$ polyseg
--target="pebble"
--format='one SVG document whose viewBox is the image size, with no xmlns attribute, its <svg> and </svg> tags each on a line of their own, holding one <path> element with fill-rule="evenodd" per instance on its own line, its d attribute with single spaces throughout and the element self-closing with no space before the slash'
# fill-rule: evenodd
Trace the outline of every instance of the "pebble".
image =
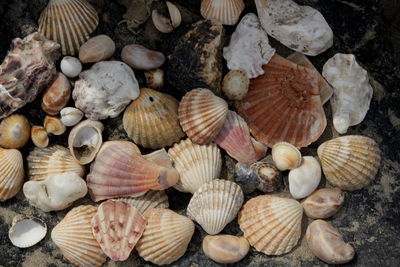
<svg viewBox="0 0 400 267">
<path fill-rule="evenodd" d="M 121 54 L 122 61 L 123 61 L 131 67 L 135 69 L 144 70 L 148 70 L 155 69 L 160 67 L 164 64 L 165 60 L 165 56 L 160 52 L 152 50 L 140 45 L 132 44 L 134 45 L 128 45 L 123 48 Z"/>
<path fill-rule="evenodd" d="M 328 218 L 332 216 L 337 213 L 342 206 L 344 201 L 344 195 L 343 191 L 338 188 L 325 188 L 317 190 L 305 199 L 302 204 L 306 215 L 310 218 L 315 219 L 323 219 Z"/>
<path fill-rule="evenodd" d="M 115 44 L 113 40 L 109 36 L 105 35 L 99 35 L 90 39 L 80 47 L 79 52 L 79 58 L 82 63 L 92 63 L 101 61 L 105 60 L 109 58 L 114 54 L 115 50 Z"/>
<path fill-rule="evenodd" d="M 231 263 L 236 263 L 242 259 L 248 254 L 249 250 L 249 244 L 247 240 L 243 237 L 238 237 L 230 235 L 207 235 L 204 239 L 202 245 L 203 251 L 206 256 L 218 263 L 226 264 Z"/>
<path fill-rule="evenodd" d="M 310 156 L 304 156 L 302 164 L 297 168 L 291 170 L 288 177 L 289 183 L 289 189 L 292 196 L 296 199 L 300 199 L 306 197 L 312 193 L 318 186 L 320 182 L 321 178 L 321 168 L 318 161 L 314 157 Z"/>
<path fill-rule="evenodd" d="M 78 76 L 81 73 L 82 69 L 82 65 L 80 61 L 77 58 L 69 56 L 65 56 L 61 61 L 61 70 L 66 76 L 70 78 L 74 78 Z"/>
</svg>

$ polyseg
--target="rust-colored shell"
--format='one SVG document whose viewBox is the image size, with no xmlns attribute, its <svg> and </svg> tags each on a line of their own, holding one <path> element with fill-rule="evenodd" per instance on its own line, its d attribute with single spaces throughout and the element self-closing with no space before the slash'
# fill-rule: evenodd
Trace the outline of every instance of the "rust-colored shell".
<svg viewBox="0 0 400 267">
<path fill-rule="evenodd" d="M 67 104 L 70 98 L 71 94 L 71 84 L 67 77 L 63 74 L 59 72 L 56 78 L 50 86 L 45 91 L 42 98 L 41 105 L 42 110 L 48 114 L 53 116 L 58 114 Z"/>
</svg>

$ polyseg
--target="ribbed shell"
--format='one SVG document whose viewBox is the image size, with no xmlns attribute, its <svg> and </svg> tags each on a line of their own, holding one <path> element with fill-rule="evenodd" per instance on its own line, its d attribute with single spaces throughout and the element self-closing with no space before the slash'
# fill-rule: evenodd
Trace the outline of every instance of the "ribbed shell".
<svg viewBox="0 0 400 267">
<path fill-rule="evenodd" d="M 371 138 L 359 135 L 349 135 L 336 138 L 328 141 L 322 144 L 318 147 L 318 154 L 322 167 L 324 173 L 329 182 L 333 185 L 345 190 L 351 191 L 360 189 L 371 183 L 374 179 L 380 166 L 381 152 L 376 142 Z"/>
<path fill-rule="evenodd" d="M 222 162 L 221 154 L 219 148 L 215 144 L 205 145 L 199 145 L 195 144 L 188 138 L 173 146 L 168 152 L 174 163 L 174 166 L 180 175 L 180 180 L 174 187 L 180 191 L 193 193 L 204 184 L 209 182 L 213 179 L 219 178 L 221 170 Z"/>
<path fill-rule="evenodd" d="M 226 180 L 215 179 L 199 188 L 192 197 L 187 208 L 187 212 L 188 216 L 200 224 L 207 233 L 212 235 L 217 234 L 223 230 L 225 226 L 235 218 L 243 203 L 244 196 L 240 186 L 233 182 Z"/>
<path fill-rule="evenodd" d="M 160 209 L 158 208 L 149 210 L 144 213 L 148 223 L 142 237 L 136 245 L 136 249 L 139 255 L 147 261 L 160 265 L 169 264 L 177 260 L 183 256 L 192 237 L 195 229 L 194 223 L 188 218 L 178 214 L 168 209 Z"/>
<path fill-rule="evenodd" d="M 240 101 L 236 101 L 236 106 L 240 115 L 244 118 L 256 139 L 272 147 L 276 142 L 285 141 L 290 143 L 297 147 L 305 147 L 318 139 L 323 132 L 326 126 L 326 119 L 319 94 L 318 77 L 318 73 L 314 70 L 300 66 L 275 54 L 267 65 L 263 65 L 264 74 L 256 78 L 251 80 L 249 90 L 246 96 Z"/>
<path fill-rule="evenodd" d="M 183 130 L 192 141 L 197 144 L 208 144 L 212 142 L 222 128 L 228 112 L 228 104 L 221 98 L 216 96 L 208 89 L 199 88 L 190 91 L 183 97 L 179 105 L 178 113 L 180 125 L 181 125 Z"/>
<path fill-rule="evenodd" d="M 63 55 L 73 55 L 77 53 L 80 47 L 85 41 L 89 39 L 89 35 L 95 30 L 98 24 L 99 20 L 96 10 L 85 0 L 50 0 L 47 6 L 43 11 L 39 19 L 39 32 L 43 35 L 52 40 L 62 45 L 61 46 Z"/>
<path fill-rule="evenodd" d="M 264 253 L 268 255 L 279 255 L 287 253 L 293 249 L 297 244 L 301 234 L 301 224 L 303 212 L 302 206 L 296 200 L 278 197 L 271 195 L 263 195 L 251 199 L 244 205 L 239 215 L 238 221 L 240 228 L 243 232 L 245 238 L 249 241 L 250 245 L 256 248 L 256 250 Z"/>
<path fill-rule="evenodd" d="M 169 146 L 178 141 L 185 136 L 179 124 L 178 117 L 178 101 L 171 96 L 148 88 L 142 88 L 140 91 L 140 96 L 132 102 L 124 112 L 123 121 L 124 128 L 130 138 L 137 144 L 147 148 L 157 149 Z"/>
<path fill-rule="evenodd" d="M 245 6 L 243 0 L 202 0 L 201 5 L 200 11 L 202 16 L 207 19 L 215 19 L 219 21 L 225 25 L 235 25 L 237 22 Z"/>
<path fill-rule="evenodd" d="M 52 240 L 60 249 L 64 257 L 77 266 L 82 266 L 87 267 L 100 266 L 105 262 L 106 258 L 101 248 L 92 234 L 91 221 L 92 217 L 96 214 L 97 208 L 90 205 L 80 206 L 73 209 L 69 212 L 67 214 L 61 222 L 56 225 L 52 231 L 51 236 Z"/>
<path fill-rule="evenodd" d="M 18 150 L 14 149 L 6 149 L 0 148 L 0 201 L 4 201 L 9 199 L 15 196 L 19 191 L 24 181 L 24 171 L 22 154 Z"/>
<path fill-rule="evenodd" d="M 169 206 L 168 197 L 165 191 L 153 191 L 151 190 L 141 196 L 137 197 L 135 197 L 119 198 L 115 200 L 121 200 L 135 207 L 142 213 L 146 211 L 147 210 L 155 208 L 168 208 Z"/>
</svg>

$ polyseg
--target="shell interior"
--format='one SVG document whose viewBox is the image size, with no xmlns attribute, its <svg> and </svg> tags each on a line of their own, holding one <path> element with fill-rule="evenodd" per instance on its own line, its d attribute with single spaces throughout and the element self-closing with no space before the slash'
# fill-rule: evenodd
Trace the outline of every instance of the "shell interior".
<svg viewBox="0 0 400 267">
<path fill-rule="evenodd" d="M 9 231 L 9 237 L 13 245 L 22 248 L 30 247 L 41 241 L 45 236 L 47 232 L 47 227 L 45 223 L 39 219 L 32 217 L 23 217 L 15 222 Z"/>
</svg>

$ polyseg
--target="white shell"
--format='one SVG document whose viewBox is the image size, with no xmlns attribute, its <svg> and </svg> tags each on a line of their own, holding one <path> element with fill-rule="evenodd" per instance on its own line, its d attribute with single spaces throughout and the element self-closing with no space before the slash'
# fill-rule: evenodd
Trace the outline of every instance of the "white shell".
<svg viewBox="0 0 400 267">
<path fill-rule="evenodd" d="M 82 70 L 82 66 L 81 62 L 77 58 L 69 56 L 65 56 L 61 61 L 61 63 L 60 67 L 63 74 L 70 78 L 74 78 L 78 76 L 81 72 Z"/>
<path fill-rule="evenodd" d="M 304 156 L 302 163 L 298 168 L 292 169 L 289 173 L 289 189 L 292 196 L 296 199 L 300 199 L 306 197 L 312 193 L 318 186 L 320 182 L 321 176 L 321 168 L 319 163 L 314 157 L 310 156 Z"/>
<path fill-rule="evenodd" d="M 342 54 L 338 53 L 326 62 L 323 68 L 322 76 L 333 86 L 333 95 L 330 101 L 333 115 L 333 124 L 336 130 L 341 134 L 346 133 L 349 126 L 357 125 L 363 121 L 369 108 L 371 99 L 373 94 L 373 90 L 369 82 L 369 78 L 366 70 L 363 69 L 357 62 L 354 55 L 350 54 Z"/>
<path fill-rule="evenodd" d="M 76 108 L 70 107 L 65 107 L 67 108 L 63 108 L 60 112 L 61 117 L 61 121 L 64 125 L 69 127 L 72 126 L 76 125 L 83 117 L 83 112 Z"/>
<path fill-rule="evenodd" d="M 13 245 L 20 248 L 26 248 L 34 245 L 41 241 L 45 236 L 47 232 L 47 226 L 41 219 L 29 216 L 23 215 L 18 215 L 13 218 L 12 226 L 9 230 L 9 238 Z"/>
</svg>

